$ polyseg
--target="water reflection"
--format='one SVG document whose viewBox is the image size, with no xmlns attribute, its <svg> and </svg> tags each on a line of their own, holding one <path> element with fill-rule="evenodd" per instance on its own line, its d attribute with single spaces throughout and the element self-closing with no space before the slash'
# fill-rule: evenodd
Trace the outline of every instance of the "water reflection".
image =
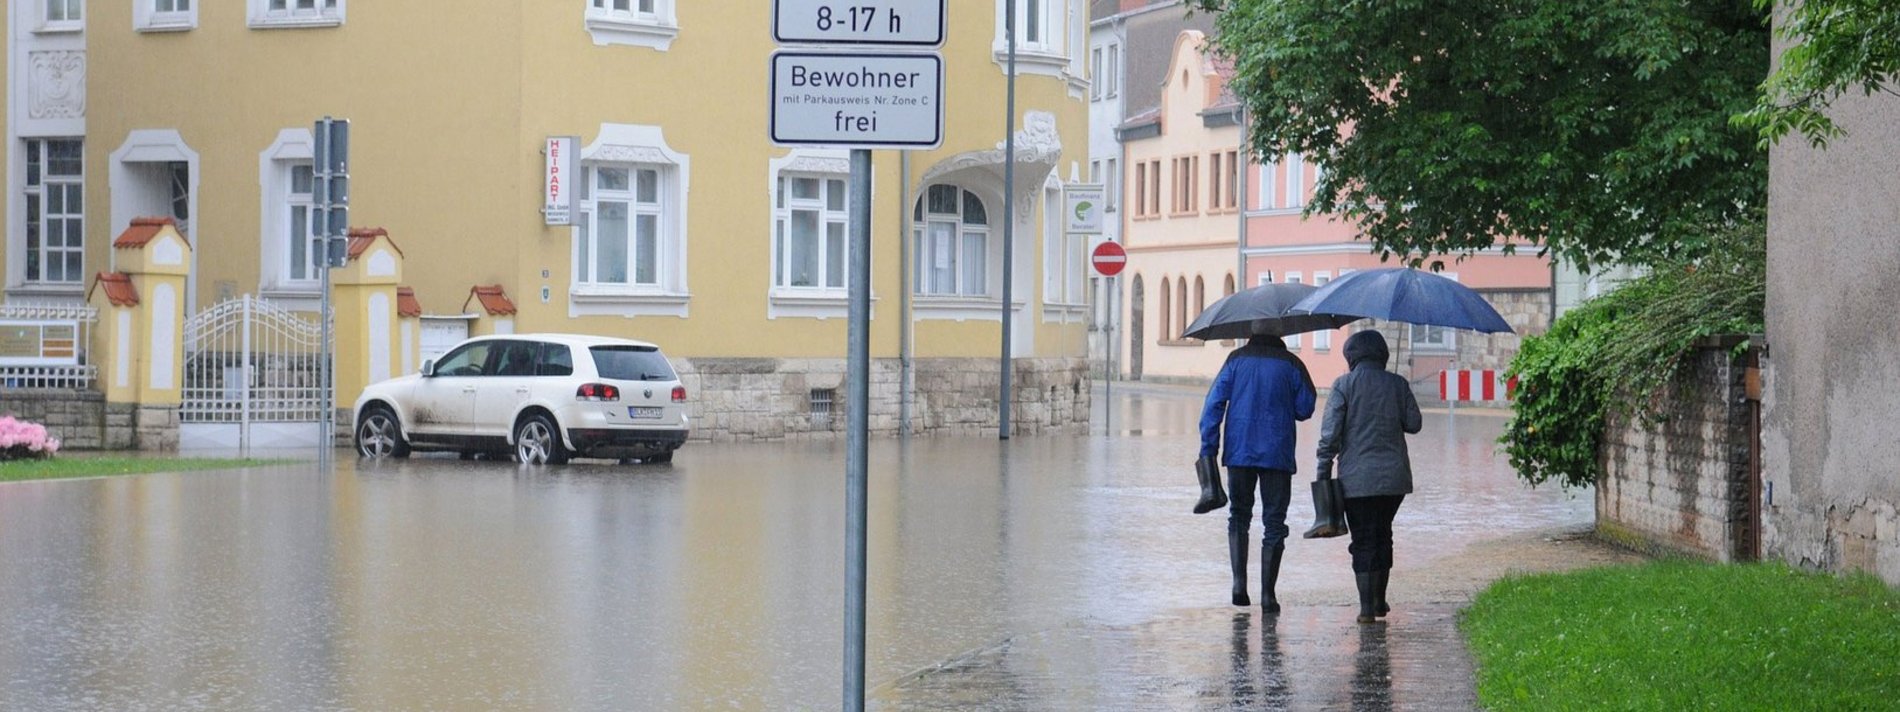
<svg viewBox="0 0 1900 712">
<path fill-rule="evenodd" d="M 788 442 L 767 444 L 692 444 L 669 466 L 575 465 L 543 468 L 443 459 L 262 467 L 239 471 L 0 485 L 0 709 L 778 709 L 834 706 L 842 676 L 843 443 Z M 870 444 L 868 683 L 886 690 L 920 671 L 987 664 L 983 700 L 1021 699 L 1020 708 L 1047 708 L 1050 689 L 1111 706 L 1155 691 L 1131 688 L 1102 663 L 1119 649 L 1076 632 L 1112 627 L 1137 631 L 1185 611 L 1211 613 L 1203 651 L 1163 664 L 1231 683 L 1231 692 L 1267 707 L 1291 704 L 1296 676 L 1288 672 L 1287 621 L 1259 618 L 1257 608 L 1229 619 L 1223 519 L 1190 514 L 1199 394 L 1116 388 L 1116 434 L 875 440 Z M 1402 557 L 1445 556 L 1479 536 L 1588 520 L 1589 500 L 1524 489 L 1490 453 L 1499 421 L 1461 416 L 1455 435 L 1440 418 L 1413 440 L 1421 483 L 1397 524 Z M 1279 586 L 1287 599 L 1345 599 L 1351 586 L 1343 543 L 1294 539 Z M 1060 654 L 1011 658 L 1040 639 Z M 1296 496 L 1291 520 L 1310 518 L 1309 505 Z M 1310 450 L 1317 426 L 1301 427 L 1302 450 Z"/>
</svg>

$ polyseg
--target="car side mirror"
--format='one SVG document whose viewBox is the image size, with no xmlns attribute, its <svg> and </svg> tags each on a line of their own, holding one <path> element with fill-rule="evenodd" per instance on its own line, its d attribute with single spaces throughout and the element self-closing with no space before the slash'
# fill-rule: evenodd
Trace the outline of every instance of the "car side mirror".
<svg viewBox="0 0 1900 712">
<path fill-rule="evenodd" d="M 427 378 L 435 376 L 435 363 L 433 359 L 428 359 L 423 362 L 419 371 L 422 377 Z"/>
</svg>

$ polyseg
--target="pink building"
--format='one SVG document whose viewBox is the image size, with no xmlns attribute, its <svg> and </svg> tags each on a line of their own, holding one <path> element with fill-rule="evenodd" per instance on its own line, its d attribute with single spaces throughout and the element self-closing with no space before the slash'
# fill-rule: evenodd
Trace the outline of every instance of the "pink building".
<svg viewBox="0 0 1900 712">
<path fill-rule="evenodd" d="M 1189 29 L 1177 35 L 1156 106 L 1145 110 L 1129 107 L 1130 117 L 1116 129 L 1122 145 L 1122 236 L 1130 257 L 1121 301 L 1126 340 L 1120 345 L 1119 372 L 1134 379 L 1199 381 L 1211 378 L 1234 346 L 1232 342 L 1205 343 L 1182 335 L 1186 327 L 1208 304 L 1233 291 L 1269 282 L 1295 282 L 1319 285 L 1355 270 L 1386 266 L 1350 223 L 1329 217 L 1304 218 L 1301 214 L 1324 168 L 1291 155 L 1235 171 L 1242 156 L 1241 110 L 1225 87 L 1231 72 L 1206 52 L 1203 33 Z M 1481 292 L 1517 330 L 1517 334 L 1498 335 L 1362 321 L 1341 329 L 1286 337 L 1289 347 L 1302 357 L 1321 389 L 1347 369 L 1340 349 L 1347 335 L 1360 328 L 1384 330 L 1394 353 L 1391 369 L 1420 383 L 1422 393 L 1445 368 L 1505 368 L 1516 351 L 1522 334 L 1542 332 L 1551 319 L 1553 291 L 1550 262 L 1534 255 L 1507 255 L 1495 248 L 1462 260 L 1447 258 L 1443 274 Z"/>
<path fill-rule="evenodd" d="M 1482 293 L 1514 327 L 1516 334 L 1490 335 L 1433 327 L 1361 321 L 1341 329 L 1290 336 L 1287 345 L 1303 359 L 1321 389 L 1348 368 L 1340 349 L 1347 335 L 1364 327 L 1384 330 L 1394 355 L 1388 368 L 1415 381 L 1435 381 L 1438 372 L 1446 368 L 1504 369 L 1513 357 L 1524 334 L 1541 333 L 1551 321 L 1553 292 L 1551 262 L 1531 253 L 1506 255 L 1500 246 L 1461 260 L 1446 258 L 1442 274 Z M 1351 224 L 1330 216 L 1304 218 L 1301 214 L 1323 169 L 1291 153 L 1271 163 L 1250 165 L 1249 173 L 1246 244 L 1242 249 L 1247 286 L 1277 281 L 1322 285 L 1354 270 L 1398 266 L 1382 262 Z"/>
</svg>

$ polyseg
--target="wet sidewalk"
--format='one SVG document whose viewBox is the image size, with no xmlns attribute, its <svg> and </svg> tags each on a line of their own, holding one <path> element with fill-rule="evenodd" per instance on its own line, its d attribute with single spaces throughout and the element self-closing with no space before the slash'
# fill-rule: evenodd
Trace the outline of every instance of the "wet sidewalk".
<svg viewBox="0 0 1900 712">
<path fill-rule="evenodd" d="M 874 691 L 872 707 L 885 710 L 1459 710 L 1476 709 L 1472 666 L 1456 627 L 1456 605 L 1428 604 L 1411 611 L 1394 611 L 1385 624 L 1361 625 L 1354 622 L 1355 607 L 1291 608 L 1276 616 L 1263 616 L 1258 607 L 1199 610 L 1131 626 L 1071 626 L 1019 636 Z"/>
</svg>

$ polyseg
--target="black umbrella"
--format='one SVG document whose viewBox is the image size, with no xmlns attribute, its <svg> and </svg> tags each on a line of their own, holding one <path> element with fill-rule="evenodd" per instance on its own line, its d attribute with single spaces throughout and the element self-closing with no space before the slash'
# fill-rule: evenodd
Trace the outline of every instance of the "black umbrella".
<svg viewBox="0 0 1900 712">
<path fill-rule="evenodd" d="M 1274 283 L 1251 288 L 1222 298 L 1206 308 L 1185 330 L 1184 336 L 1203 340 L 1245 339 L 1257 333 L 1286 335 L 1337 328 L 1362 317 L 1319 313 L 1288 313 L 1288 309 L 1317 290 L 1314 286 L 1291 283 Z"/>
</svg>

